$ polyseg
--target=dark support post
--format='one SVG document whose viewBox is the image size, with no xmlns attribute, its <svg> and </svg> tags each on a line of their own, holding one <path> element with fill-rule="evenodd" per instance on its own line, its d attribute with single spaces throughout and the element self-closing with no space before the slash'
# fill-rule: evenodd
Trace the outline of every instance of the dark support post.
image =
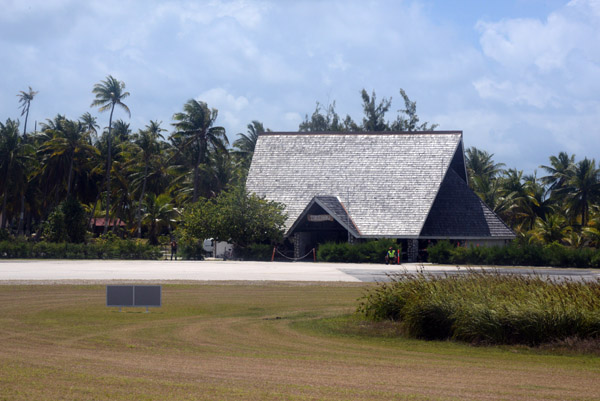
<svg viewBox="0 0 600 401">
<path fill-rule="evenodd" d="M 313 257 L 315 263 L 316 261 L 316 252 L 315 248 L 312 249 L 313 253 Z"/>
</svg>

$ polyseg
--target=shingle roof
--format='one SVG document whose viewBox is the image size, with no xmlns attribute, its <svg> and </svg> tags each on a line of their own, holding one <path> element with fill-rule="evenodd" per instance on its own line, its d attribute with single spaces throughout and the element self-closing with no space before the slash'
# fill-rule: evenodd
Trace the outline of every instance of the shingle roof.
<svg viewBox="0 0 600 401">
<path fill-rule="evenodd" d="M 453 169 L 449 169 L 421 232 L 421 237 L 440 238 L 486 238 L 509 239 L 515 236 L 511 229 L 502 222 L 493 212 L 468 186 Z"/>
<path fill-rule="evenodd" d="M 294 223 L 290 229 L 292 231 L 297 224 L 301 223 L 302 217 L 306 217 L 306 216 L 316 203 L 324 212 L 328 214 L 339 224 L 346 230 L 350 231 L 354 237 L 359 238 L 361 235 L 354 222 L 347 212 L 344 206 L 338 197 L 334 196 L 315 196 L 309 203 Z"/>
<path fill-rule="evenodd" d="M 290 228 L 314 196 L 335 196 L 339 197 L 363 237 L 393 237 L 418 238 L 442 181 L 455 155 L 459 154 L 462 161 L 462 131 L 405 132 L 372 133 L 275 133 L 261 134 L 258 139 L 247 181 L 248 190 L 272 200 L 285 204 L 288 215 L 286 229 Z"/>
</svg>

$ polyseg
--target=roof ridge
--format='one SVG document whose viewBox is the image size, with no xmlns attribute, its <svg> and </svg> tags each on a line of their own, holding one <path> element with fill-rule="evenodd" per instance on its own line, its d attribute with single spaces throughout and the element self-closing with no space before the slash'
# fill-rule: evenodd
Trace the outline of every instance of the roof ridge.
<svg viewBox="0 0 600 401">
<path fill-rule="evenodd" d="M 463 134 L 462 130 L 453 130 L 433 131 L 428 131 L 358 131 L 316 131 L 312 132 L 286 131 L 277 132 L 273 131 L 259 133 L 259 136 L 286 135 L 361 135 L 421 135 L 425 134 L 429 135 L 433 134 L 438 135 L 450 135 Z"/>
</svg>

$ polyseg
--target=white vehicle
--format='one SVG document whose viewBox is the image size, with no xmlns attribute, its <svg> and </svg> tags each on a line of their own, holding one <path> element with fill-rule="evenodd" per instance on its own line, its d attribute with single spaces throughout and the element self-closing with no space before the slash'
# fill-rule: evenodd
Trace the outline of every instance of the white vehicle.
<svg viewBox="0 0 600 401">
<path fill-rule="evenodd" d="M 215 241 L 213 238 L 203 240 L 203 248 L 205 252 L 210 253 L 212 257 L 217 258 L 230 259 L 232 255 L 233 245 L 224 241 Z"/>
</svg>

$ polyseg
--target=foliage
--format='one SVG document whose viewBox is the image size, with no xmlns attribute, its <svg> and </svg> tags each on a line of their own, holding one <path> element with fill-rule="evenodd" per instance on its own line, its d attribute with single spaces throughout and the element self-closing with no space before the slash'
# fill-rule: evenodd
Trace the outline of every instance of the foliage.
<svg viewBox="0 0 600 401">
<path fill-rule="evenodd" d="M 0 241 L 0 258 L 10 259 L 11 258 L 20 258 L 25 259 L 34 258 L 57 259 L 159 259 L 162 255 L 160 248 L 151 246 L 145 243 L 132 240 L 123 240 L 115 237 L 108 239 L 100 239 L 94 242 L 87 244 L 76 244 L 64 242 L 28 242 L 23 240 L 11 241 Z"/>
<path fill-rule="evenodd" d="M 260 198 L 254 194 L 249 194 L 243 186 L 237 186 L 221 193 L 217 197 L 210 199 L 201 199 L 194 205 L 186 210 L 182 219 L 182 225 L 179 236 L 187 241 L 213 238 L 218 241 L 224 241 L 229 242 L 239 247 L 243 247 L 256 243 L 275 243 L 282 240 L 285 217 L 282 204 Z"/>
<path fill-rule="evenodd" d="M 496 344 L 519 344 L 536 345 L 541 343 L 572 338 L 598 338 L 600 334 L 600 281 L 588 283 L 566 281 L 556 282 L 536 276 L 505 275 L 470 271 L 469 273 L 441 277 L 425 274 L 395 276 L 391 282 L 381 284 L 364 295 L 358 307 L 358 311 L 369 318 L 377 320 L 387 319 L 399 322 L 404 332 L 409 336 L 426 339 L 452 339 L 461 341 Z"/>
<path fill-rule="evenodd" d="M 386 253 L 389 248 L 400 249 L 400 245 L 394 240 L 390 239 L 382 239 L 351 244 L 346 242 L 342 243 L 329 242 L 324 244 L 320 244 L 317 250 L 317 258 L 319 261 L 330 262 L 353 263 L 380 263 L 384 262 Z"/>
<path fill-rule="evenodd" d="M 272 256 L 273 249 L 273 245 L 269 244 L 250 244 L 243 248 L 239 247 L 235 247 L 235 257 L 243 260 L 256 261 L 270 261 Z"/>
<path fill-rule="evenodd" d="M 522 240 L 516 240 L 503 247 L 497 246 L 489 247 L 465 246 L 455 246 L 446 240 L 442 240 L 428 247 L 428 253 L 429 261 L 434 263 L 449 264 L 492 265 L 535 266 L 573 267 L 583 268 L 599 267 L 598 262 L 600 258 L 600 250 L 590 248 L 576 249 L 553 242 L 549 244 L 529 243 Z"/>
</svg>

